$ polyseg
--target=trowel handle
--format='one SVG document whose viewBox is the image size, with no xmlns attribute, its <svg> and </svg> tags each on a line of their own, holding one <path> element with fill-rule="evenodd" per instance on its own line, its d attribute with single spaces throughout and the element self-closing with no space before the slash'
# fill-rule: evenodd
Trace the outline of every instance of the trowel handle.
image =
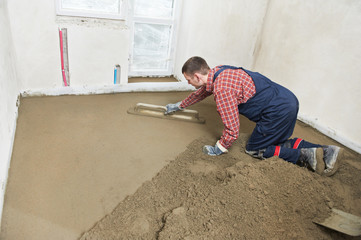
<svg viewBox="0 0 361 240">
<path fill-rule="evenodd" d="M 155 110 L 164 111 L 164 112 L 168 109 L 164 106 L 156 105 L 143 103 L 138 103 L 137 105 L 136 103 L 136 108 L 141 109 L 151 109 Z"/>
</svg>

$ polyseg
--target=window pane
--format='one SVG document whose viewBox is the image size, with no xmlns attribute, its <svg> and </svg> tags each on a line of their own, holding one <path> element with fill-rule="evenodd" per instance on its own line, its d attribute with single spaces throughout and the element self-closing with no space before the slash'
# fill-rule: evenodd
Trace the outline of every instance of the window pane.
<svg viewBox="0 0 361 240">
<path fill-rule="evenodd" d="M 171 33 L 171 26 L 167 25 L 136 23 L 135 26 L 133 56 L 132 70 L 141 70 L 145 69 L 160 70 L 166 70 L 168 65 L 169 52 L 169 48 Z"/>
<path fill-rule="evenodd" d="M 153 1 L 147 0 L 135 0 L 134 7 L 134 15 L 138 17 L 147 17 L 160 18 L 164 18 L 168 19 L 172 18 L 173 6 L 173 0 L 151 0 Z"/>
<path fill-rule="evenodd" d="M 122 0 L 76 0 L 78 1 L 70 0 L 62 0 L 62 8 L 65 9 L 83 10 L 90 11 L 98 12 L 115 13 L 119 13 L 120 11 L 120 1 Z"/>
</svg>

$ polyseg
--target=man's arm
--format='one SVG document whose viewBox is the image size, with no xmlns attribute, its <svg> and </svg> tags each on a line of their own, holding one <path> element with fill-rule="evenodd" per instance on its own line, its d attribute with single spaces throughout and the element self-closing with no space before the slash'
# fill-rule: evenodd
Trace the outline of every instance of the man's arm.
<svg viewBox="0 0 361 240">
<path fill-rule="evenodd" d="M 170 104 L 166 105 L 167 109 L 168 110 L 164 113 L 167 114 L 169 114 L 183 109 L 200 101 L 212 94 L 211 92 L 207 92 L 205 86 L 203 86 L 196 91 L 192 93 L 186 98 L 182 101 L 174 104 Z"/>
<path fill-rule="evenodd" d="M 225 128 L 224 128 L 222 136 L 218 143 L 226 149 L 228 149 L 232 144 L 238 137 L 239 133 L 239 115 L 237 99 L 235 95 L 231 91 L 227 90 L 221 90 L 215 93 L 216 98 L 217 110 L 221 118 Z"/>
<path fill-rule="evenodd" d="M 238 105 L 237 100 L 234 94 L 230 91 L 225 90 L 221 90 L 214 93 L 215 95 L 217 110 L 220 115 L 225 127 L 223 131 L 223 135 L 214 147 L 209 145 L 203 146 L 203 152 L 209 155 L 214 156 L 222 154 L 228 152 L 227 150 L 238 137 L 239 131 L 239 116 Z"/>
<path fill-rule="evenodd" d="M 201 86 L 197 91 L 193 92 L 186 98 L 181 102 L 180 106 L 181 108 L 185 108 L 194 104 L 204 99 L 212 94 L 211 92 L 207 92 L 205 86 Z"/>
</svg>

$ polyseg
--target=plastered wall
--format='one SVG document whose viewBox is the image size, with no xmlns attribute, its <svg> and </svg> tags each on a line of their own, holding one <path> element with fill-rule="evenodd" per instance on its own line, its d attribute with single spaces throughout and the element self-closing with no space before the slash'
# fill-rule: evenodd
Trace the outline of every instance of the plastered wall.
<svg viewBox="0 0 361 240">
<path fill-rule="evenodd" d="M 271 0 L 265 19 L 264 27 L 257 43 L 255 60 L 253 69 L 263 73 L 272 79 L 288 87 L 298 96 L 300 103 L 300 109 L 299 118 L 320 130 L 325 134 L 335 139 L 356 151 L 361 152 L 361 101 L 360 97 L 361 83 L 361 2 L 357 0 L 331 0 L 327 1 L 319 0 L 308 1 L 296 0 Z"/>
<path fill-rule="evenodd" d="M 220 64 L 226 64 L 242 66 L 247 68 L 251 68 L 254 58 L 254 51 L 256 42 L 262 28 L 264 18 L 267 7 L 268 0 L 229 0 L 225 1 L 207 0 L 199 0 L 195 1 L 189 0 L 182 0 L 183 7 L 181 12 L 176 52 L 175 76 L 179 79 L 185 81 L 181 71 L 182 66 L 188 58 L 196 55 L 205 58 L 211 68 Z"/>
<path fill-rule="evenodd" d="M 19 92 L 19 82 L 16 76 L 16 70 L 14 62 L 13 46 L 12 42 L 11 33 L 9 26 L 9 20 L 6 5 L 6 0 L 0 0 L 0 74 L 0 218 L 1 216 L 6 184 L 11 156 L 17 116 L 17 99 Z"/>
<path fill-rule="evenodd" d="M 71 25 L 67 27 L 68 31 L 69 52 L 70 70 L 71 77 L 70 75 L 71 86 L 100 86 L 98 87 L 113 85 L 114 81 L 114 66 L 118 63 L 121 67 L 121 83 L 125 84 L 127 81 L 129 45 L 129 31 L 120 25 L 116 25 L 112 27 L 108 27 L 106 24 L 107 20 L 105 20 L 105 24 L 96 26 L 83 26 Z"/>
<path fill-rule="evenodd" d="M 8 2 L 9 17 L 11 20 L 10 25 L 13 35 L 13 39 L 15 48 L 18 76 L 22 82 L 21 91 L 41 89 L 48 89 L 61 88 L 63 84 L 61 71 L 60 48 L 58 29 L 64 27 L 68 29 L 69 66 L 70 78 L 70 85 L 75 87 L 98 86 L 103 86 L 112 85 L 114 81 L 113 74 L 114 65 L 119 64 L 122 69 L 121 81 L 127 82 L 128 59 L 129 53 L 129 38 L 128 29 L 125 25 L 124 21 L 106 20 L 95 20 L 83 18 L 65 17 L 56 17 L 55 0 L 41 0 L 33 1 L 13 0 Z"/>
</svg>

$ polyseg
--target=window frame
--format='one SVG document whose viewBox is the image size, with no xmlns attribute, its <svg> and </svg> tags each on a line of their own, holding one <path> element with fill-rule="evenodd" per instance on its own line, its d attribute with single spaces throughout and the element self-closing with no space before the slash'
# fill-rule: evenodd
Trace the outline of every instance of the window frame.
<svg viewBox="0 0 361 240">
<path fill-rule="evenodd" d="M 119 5 L 120 3 L 119 10 L 120 8 L 119 13 L 108 13 L 100 11 L 91 11 L 75 9 L 71 9 L 63 8 L 62 4 L 62 0 L 55 0 L 56 11 L 56 15 L 61 16 L 85 17 L 90 18 L 113 19 L 116 20 L 126 20 L 127 14 L 128 4 L 128 0 L 119 0 Z"/>
</svg>

